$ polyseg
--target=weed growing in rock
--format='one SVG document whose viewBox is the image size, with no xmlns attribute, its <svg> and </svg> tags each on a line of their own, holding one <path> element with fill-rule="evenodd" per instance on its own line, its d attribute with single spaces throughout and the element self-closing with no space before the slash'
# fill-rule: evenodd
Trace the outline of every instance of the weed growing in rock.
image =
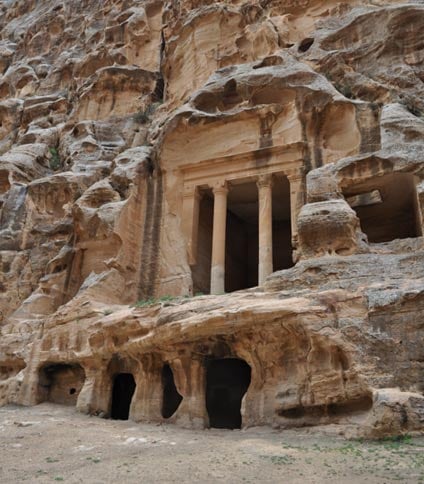
<svg viewBox="0 0 424 484">
<path fill-rule="evenodd" d="M 50 168 L 55 171 L 56 171 L 60 168 L 61 164 L 60 156 L 59 155 L 58 150 L 54 147 L 50 147 L 49 150 L 51 157 L 49 163 Z"/>
<path fill-rule="evenodd" d="M 180 298 L 178 297 L 167 295 L 166 295 L 159 298 L 156 298 L 152 297 L 144 300 L 140 300 L 131 306 L 134 307 L 138 308 L 142 307 L 146 307 L 161 303 L 165 303 L 177 300 Z"/>
</svg>

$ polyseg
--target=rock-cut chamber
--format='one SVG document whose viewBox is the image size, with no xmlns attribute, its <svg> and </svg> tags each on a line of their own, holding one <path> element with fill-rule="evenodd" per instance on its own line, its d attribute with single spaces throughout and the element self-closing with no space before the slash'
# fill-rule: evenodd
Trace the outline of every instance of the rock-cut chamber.
<svg viewBox="0 0 424 484">
<path fill-rule="evenodd" d="M 46 365 L 39 370 L 39 393 L 38 398 L 40 402 L 45 401 L 71 406 L 76 404 L 80 392 L 83 386 L 85 379 L 85 373 L 83 368 L 78 364 L 65 364 L 61 363 Z"/>
<path fill-rule="evenodd" d="M 209 418 L 210 427 L 217 428 L 237 429 L 241 427 L 242 423 L 241 408 L 242 400 L 250 384 L 251 378 L 251 368 L 244 360 L 232 358 L 226 359 L 218 359 L 210 360 L 207 365 L 206 380 L 206 406 Z"/>
<path fill-rule="evenodd" d="M 134 378 L 131 373 L 120 373 L 115 376 L 113 383 L 112 393 L 111 416 L 112 419 L 123 420 L 128 420 L 129 416 L 131 402 L 136 386 Z"/>
</svg>

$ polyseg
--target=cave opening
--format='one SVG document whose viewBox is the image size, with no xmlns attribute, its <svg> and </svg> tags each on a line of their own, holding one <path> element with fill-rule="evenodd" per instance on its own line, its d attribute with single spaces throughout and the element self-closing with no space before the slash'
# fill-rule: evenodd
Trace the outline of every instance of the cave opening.
<svg viewBox="0 0 424 484">
<path fill-rule="evenodd" d="M 163 392 L 162 405 L 162 409 L 161 413 L 163 418 L 170 418 L 177 410 L 183 399 L 176 387 L 173 372 L 169 364 L 165 364 L 162 369 L 162 386 Z"/>
<path fill-rule="evenodd" d="M 134 378 L 131 373 L 120 373 L 115 376 L 113 383 L 112 395 L 111 418 L 118 420 L 128 420 L 131 402 L 136 386 Z"/>
<path fill-rule="evenodd" d="M 361 229 L 367 236 L 370 243 L 381 243 L 404 238 L 416 237 L 422 235 L 421 222 L 415 179 L 413 175 L 405 173 L 398 173 L 383 176 L 365 183 L 361 185 L 344 190 L 344 194 L 349 204 L 355 211 L 360 221 Z"/>
<path fill-rule="evenodd" d="M 235 358 L 226 358 L 224 359 L 215 359 L 208 361 L 206 370 L 206 406 L 209 418 L 210 427 L 215 428 L 240 429 L 242 424 L 241 407 L 242 400 L 250 384 L 251 378 L 251 367 L 243 360 Z"/>
<path fill-rule="evenodd" d="M 48 401 L 54 403 L 71 406 L 76 405 L 77 400 L 85 380 L 85 373 L 83 368 L 78 364 L 51 363 L 42 367 L 39 372 L 39 401 Z"/>
</svg>

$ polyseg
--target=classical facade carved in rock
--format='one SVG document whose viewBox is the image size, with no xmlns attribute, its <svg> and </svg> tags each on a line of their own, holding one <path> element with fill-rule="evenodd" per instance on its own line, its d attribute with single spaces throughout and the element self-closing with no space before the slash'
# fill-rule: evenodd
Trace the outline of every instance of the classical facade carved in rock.
<svg viewBox="0 0 424 484">
<path fill-rule="evenodd" d="M 424 306 L 424 102 L 422 97 L 424 8 L 420 3 L 306 0 L 301 2 L 111 1 L 0 1 L 0 404 L 34 405 L 46 401 L 75 406 L 79 411 L 99 416 L 141 422 L 168 422 L 187 427 L 238 428 L 262 424 L 282 428 L 332 423 L 350 435 L 373 437 L 424 429 L 424 351 L 422 346 Z"/>
</svg>

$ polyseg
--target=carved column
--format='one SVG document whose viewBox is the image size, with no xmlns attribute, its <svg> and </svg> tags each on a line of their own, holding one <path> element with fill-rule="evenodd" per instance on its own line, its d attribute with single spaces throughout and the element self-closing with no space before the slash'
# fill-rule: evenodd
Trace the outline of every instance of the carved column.
<svg viewBox="0 0 424 484">
<path fill-rule="evenodd" d="M 188 263 L 195 266 L 197 257 L 197 242 L 198 238 L 199 216 L 200 196 L 198 188 L 194 186 L 188 186 L 184 188 L 183 200 L 182 217 L 182 228 L 187 244 Z"/>
<path fill-rule="evenodd" d="M 258 279 L 258 283 L 259 285 L 263 284 L 267 276 L 273 272 L 273 254 L 272 231 L 272 175 L 263 175 L 257 180 L 259 208 L 259 256 Z"/>
<path fill-rule="evenodd" d="M 297 218 L 299 213 L 301 209 L 304 204 L 305 196 L 305 182 L 304 178 L 303 171 L 299 170 L 287 176 L 290 184 L 290 196 L 291 218 L 291 222 L 292 244 L 293 248 L 297 248 L 297 242 L 298 238 L 297 231 Z"/>
<path fill-rule="evenodd" d="M 224 183 L 217 185 L 213 188 L 214 198 L 213 230 L 212 245 L 211 277 L 210 294 L 221 294 L 225 292 L 225 259 L 226 237 L 227 196 L 228 192 L 227 184 L 224 181 Z"/>
</svg>

